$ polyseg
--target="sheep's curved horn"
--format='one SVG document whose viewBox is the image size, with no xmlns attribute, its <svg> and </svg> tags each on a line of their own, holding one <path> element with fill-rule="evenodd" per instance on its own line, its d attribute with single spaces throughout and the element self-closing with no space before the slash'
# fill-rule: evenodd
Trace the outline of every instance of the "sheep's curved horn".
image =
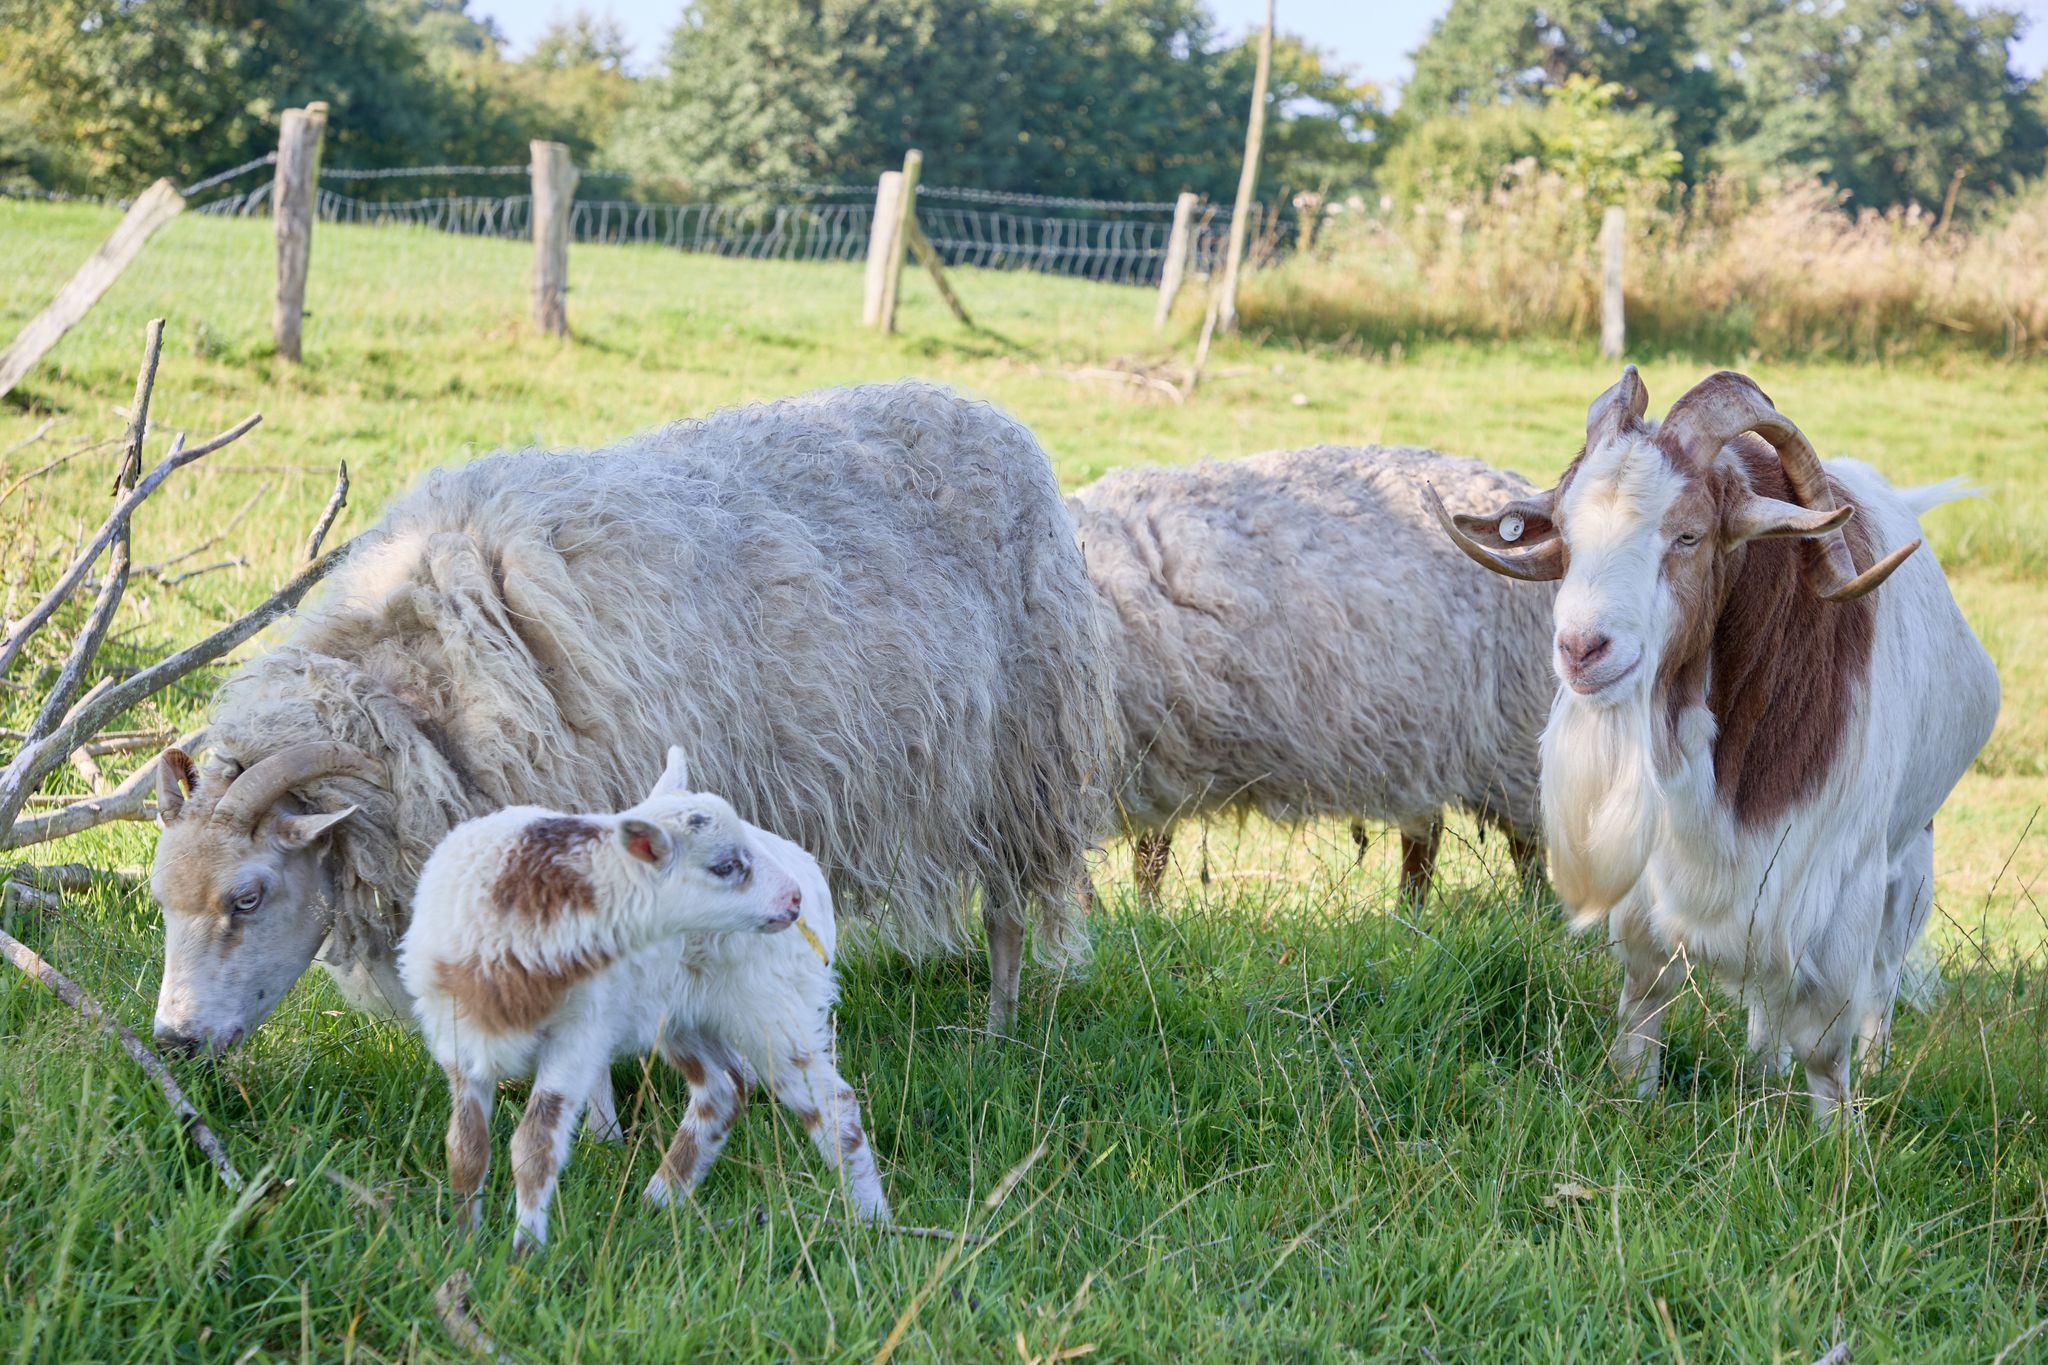
<svg viewBox="0 0 2048 1365">
<path fill-rule="evenodd" d="M 1795 424 L 1781 414 L 1760 387 L 1748 376 L 1723 370 L 1704 379 L 1672 406 L 1657 434 L 1659 446 L 1697 469 L 1705 468 L 1725 444 L 1746 432 L 1754 432 L 1774 447 L 1796 502 L 1812 511 L 1828 511 L 1836 506 L 1830 481 L 1812 445 Z M 1813 538 L 1815 551 L 1806 557 L 1804 576 L 1810 590 L 1827 601 L 1846 602 L 1862 596 L 1879 585 L 1922 544 L 1917 539 L 1889 553 L 1859 575 L 1844 535 L 1838 529 Z"/>
<path fill-rule="evenodd" d="M 363 751 L 339 741 L 298 743 L 262 759 L 237 776 L 214 808 L 211 819 L 246 834 L 281 797 L 293 789 L 323 777 L 342 774 L 374 779 L 380 776 L 377 766 Z"/>
<path fill-rule="evenodd" d="M 1425 500 L 1451 539 L 1468 557 L 1489 570 L 1520 581 L 1552 581 L 1562 578 L 1566 567 L 1565 541 L 1560 537 L 1544 541 L 1528 552 L 1513 555 L 1497 553 L 1476 541 L 1458 526 L 1447 511 L 1432 485 L 1424 483 Z"/>
</svg>

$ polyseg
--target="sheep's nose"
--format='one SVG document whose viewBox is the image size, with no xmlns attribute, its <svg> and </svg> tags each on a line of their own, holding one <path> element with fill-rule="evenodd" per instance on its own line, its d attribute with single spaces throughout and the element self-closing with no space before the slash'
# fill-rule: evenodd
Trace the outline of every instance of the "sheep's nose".
<svg viewBox="0 0 2048 1365">
<path fill-rule="evenodd" d="M 1604 634 L 1588 631 L 1560 631 L 1556 638 L 1557 647 L 1568 665 L 1575 670 L 1583 670 L 1599 662 L 1609 651 L 1612 639 Z"/>
<path fill-rule="evenodd" d="M 173 1056 L 188 1057 L 197 1052 L 201 1045 L 201 1038 L 159 1023 L 153 1031 L 153 1039 L 159 1051 Z"/>
</svg>

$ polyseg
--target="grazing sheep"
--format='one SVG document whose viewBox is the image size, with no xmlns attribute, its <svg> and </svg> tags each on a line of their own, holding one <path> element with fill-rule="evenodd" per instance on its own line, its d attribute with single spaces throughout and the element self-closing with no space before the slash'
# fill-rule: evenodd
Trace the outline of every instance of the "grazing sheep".
<svg viewBox="0 0 2048 1365">
<path fill-rule="evenodd" d="M 1849 1100 L 1853 1043 L 1882 1058 L 1901 981 L 1932 909 L 1934 814 L 1990 736 L 1999 706 L 1998 676 L 1920 540 L 1918 516 L 1956 494 L 1949 486 L 1896 491 L 1872 468 L 1852 460 L 1821 461 L 1803 434 L 1746 375 L 1709 375 L 1656 422 L 1634 365 L 1588 410 L 1586 447 L 1554 488 L 1483 515 L 1436 516 L 1463 551 L 1496 573 L 1554 588 L 1554 666 L 1563 683 L 1543 739 L 1543 807 L 1555 885 L 1580 928 L 1604 921 L 1625 971 L 1612 1062 L 1647 1094 L 1657 1084 L 1662 1020 L 1693 969 L 1702 968 L 1748 1005 L 1750 1043 L 1777 1072 L 1799 1057 L 1817 1118 L 1827 1124 Z"/>
<path fill-rule="evenodd" d="M 1137 834 L 1136 870 L 1141 896 L 1155 896 L 1176 821 L 1225 809 L 1251 809 L 1283 822 L 1331 814 L 1384 820 L 1402 830 L 1404 895 L 1419 902 L 1428 892 L 1444 806 L 1466 809 L 1504 830 L 1525 874 L 1539 862 L 1537 742 L 1555 685 L 1539 654 L 1547 632 L 1548 602 L 1475 577 L 1436 531 L 1420 495 L 1426 481 L 1480 500 L 1517 497 L 1532 491 L 1524 481 L 1476 462 L 1411 447 L 1317 447 L 1231 461 L 1115 472 L 1069 498 L 1091 577 L 1102 600 L 1120 710 L 1119 798 L 1125 830 Z"/>
<path fill-rule="evenodd" d="M 616 1055 L 654 1048 L 690 1082 L 687 1114 L 646 1195 L 658 1205 L 695 1186 L 719 1152 L 758 1077 L 765 1077 L 810 1133 L 827 1164 L 846 1173 L 853 1205 L 863 1218 L 887 1219 L 889 1211 L 855 1096 L 834 1066 L 830 1014 L 837 988 L 828 960 L 837 939 L 830 893 L 817 861 L 788 840 L 747 824 L 720 797 L 691 792 L 683 752 L 671 747 L 666 770 L 644 802 L 616 816 L 573 816 L 535 807 L 515 807 L 460 824 L 430 857 L 415 890 L 413 918 L 400 947 L 399 971 L 430 1049 L 448 1074 L 452 1101 L 447 1146 L 453 1188 L 472 1227 L 479 1224 L 493 1098 L 500 1080 L 532 1076 L 533 1091 L 511 1146 L 518 1221 L 515 1245 L 546 1243 L 548 1208 L 576 1120 Z"/>
<path fill-rule="evenodd" d="M 997 410 L 921 383 L 839 389 L 721 412 L 586 453 L 509 453 L 429 475 L 364 536 L 286 641 L 229 679 L 207 724 L 215 756 L 202 770 L 178 750 L 165 753 L 155 890 L 166 915 L 166 961 L 155 1027 L 165 1047 L 224 1049 L 259 1024 L 316 954 L 354 1002 L 410 1013 L 391 961 L 425 857 L 455 823 L 509 805 L 616 811 L 651 777 L 634 758 L 682 741 L 707 788 L 732 792 L 742 816 L 814 849 L 848 908 L 882 910 L 895 941 L 910 950 L 961 949 L 969 939 L 964 893 L 979 888 L 991 959 L 990 1026 L 1005 1027 L 1015 1008 L 1024 924 L 1035 906 L 1040 953 L 1056 956 L 1083 944 L 1076 903 L 1086 849 L 1106 823 L 1108 693 L 1094 599 L 1046 456 L 1026 428 Z M 308 815 L 354 808 L 316 828 Z"/>
</svg>

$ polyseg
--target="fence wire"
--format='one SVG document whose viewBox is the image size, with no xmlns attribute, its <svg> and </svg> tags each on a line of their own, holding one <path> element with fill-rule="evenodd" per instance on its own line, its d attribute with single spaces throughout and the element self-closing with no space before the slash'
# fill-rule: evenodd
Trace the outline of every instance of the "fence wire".
<svg viewBox="0 0 2048 1365">
<path fill-rule="evenodd" d="M 946 265 L 1025 270 L 1116 284 L 1153 285 L 1161 278 L 1171 233 L 1173 201 L 1092 200 L 930 185 L 919 189 L 918 222 Z M 655 246 L 734 258 L 848 262 L 864 258 L 875 214 L 873 186 L 783 182 L 705 186 L 702 199 L 681 202 L 579 197 L 571 203 L 569 230 L 573 242 Z M 360 198 L 330 186 L 456 177 L 511 177 L 526 174 L 523 167 L 443 166 L 322 171 L 315 209 L 319 221 L 372 226 L 405 226 L 460 235 L 530 239 L 531 194 L 446 193 L 412 198 Z M 1226 253 L 1231 214 L 1207 205 L 1193 222 L 1187 269 L 1197 273 L 1219 270 Z M 1264 265 L 1292 250 L 1295 225 L 1290 215 L 1275 220 L 1258 204 L 1249 228 L 1249 265 Z M 225 189 L 193 211 L 222 217 L 268 216 L 271 181 L 267 179 Z M 192 188 L 213 188 L 268 163 L 257 161 L 203 181 Z M 623 173 L 585 172 L 585 181 L 622 178 Z"/>
</svg>

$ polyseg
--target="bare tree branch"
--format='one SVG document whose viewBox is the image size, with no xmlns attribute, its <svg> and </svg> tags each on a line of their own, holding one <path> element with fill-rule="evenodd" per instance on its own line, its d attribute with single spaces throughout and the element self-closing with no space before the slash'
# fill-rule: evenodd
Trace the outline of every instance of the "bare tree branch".
<svg viewBox="0 0 2048 1365">
<path fill-rule="evenodd" d="M 129 413 L 129 425 L 124 437 L 124 454 L 110 491 L 116 494 L 134 488 L 140 469 L 142 447 L 148 430 L 148 414 L 155 377 L 160 358 L 165 320 L 158 318 L 147 322 L 145 329 L 145 354 L 137 379 L 135 392 Z"/>
<path fill-rule="evenodd" d="M 164 577 L 159 580 L 161 586 L 171 588 L 191 579 L 222 569 L 248 567 L 249 562 L 245 556 L 237 555 L 232 558 Z"/>
<path fill-rule="evenodd" d="M 315 559 L 325 538 L 341 511 L 345 508 L 350 487 L 350 479 L 346 462 L 341 460 L 338 465 L 335 488 L 322 514 L 311 533 L 300 558 L 302 564 Z"/>
<path fill-rule="evenodd" d="M 237 527 L 258 500 L 268 493 L 272 485 L 266 482 L 261 484 L 231 517 L 212 535 L 198 544 L 166 559 L 135 568 L 132 575 L 137 578 L 150 577 L 164 581 L 164 571 L 204 552 L 219 543 Z M 247 563 L 240 555 L 233 562 Z"/>
<path fill-rule="evenodd" d="M 16 478 L 4 491 L 0 491 L 0 504 L 4 504 L 13 494 L 29 483 L 75 459 L 117 443 L 121 438 L 115 437 L 84 444 Z"/>
<path fill-rule="evenodd" d="M 61 419 L 53 417 L 44 420 L 29 436 L 9 446 L 0 456 L 9 456 L 41 441 Z"/>
<path fill-rule="evenodd" d="M 229 1189 L 239 1191 L 244 1185 L 216 1135 L 209 1129 L 161 1059 L 87 993 L 18 940 L 0 930 L 0 952 L 13 966 L 40 982 L 89 1021 L 115 1034 L 125 1052 L 158 1084 L 189 1135 L 214 1166 Z"/>
</svg>

